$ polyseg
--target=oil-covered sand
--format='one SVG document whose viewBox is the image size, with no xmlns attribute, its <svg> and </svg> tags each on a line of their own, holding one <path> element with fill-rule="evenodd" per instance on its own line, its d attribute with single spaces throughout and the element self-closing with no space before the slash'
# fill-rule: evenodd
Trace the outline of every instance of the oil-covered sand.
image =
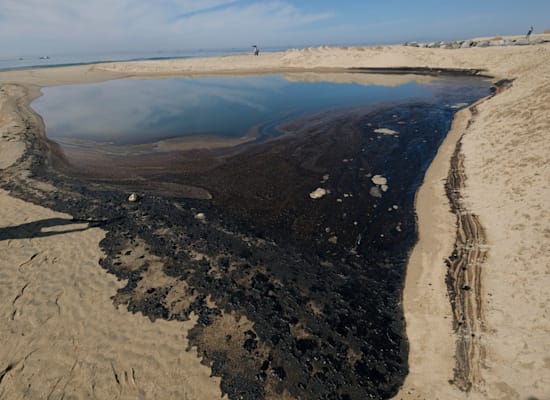
<svg viewBox="0 0 550 400">
<path fill-rule="evenodd" d="M 54 143 L 35 139 L 24 157 L 32 161 L 33 177 L 54 184 L 56 193 L 35 192 L 13 181 L 1 185 L 23 198 L 72 214 L 76 219 L 100 226 L 108 232 L 101 245 L 106 255 L 100 265 L 128 283 L 113 299 L 114 303 L 154 319 L 187 320 L 193 315 L 199 318 L 188 336 L 190 346 L 196 346 L 199 356 L 221 380 L 221 390 L 232 398 L 256 399 L 289 396 L 293 398 L 386 398 L 396 393 L 407 373 L 407 351 L 401 297 L 407 257 L 416 239 L 414 195 L 426 169 L 449 128 L 455 109 L 439 99 L 442 103 L 410 102 L 313 114 L 278 127 L 284 136 L 235 148 L 127 156 L 66 153 Z M 129 192 L 139 193 L 139 202 L 127 202 Z M 476 97 L 476 93 L 468 93 L 468 101 Z"/>
</svg>

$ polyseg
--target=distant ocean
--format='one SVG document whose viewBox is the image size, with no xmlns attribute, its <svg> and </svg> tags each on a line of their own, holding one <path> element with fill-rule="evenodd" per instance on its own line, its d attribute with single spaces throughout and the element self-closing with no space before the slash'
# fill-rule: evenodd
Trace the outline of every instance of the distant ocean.
<svg viewBox="0 0 550 400">
<path fill-rule="evenodd" d="M 66 66 L 123 61 L 151 60 L 174 59 L 180 59 L 202 57 L 211 57 L 235 54 L 239 54 L 252 53 L 252 47 L 248 48 L 235 48 L 219 50 L 166 51 L 134 52 L 126 52 L 102 54 L 67 54 L 61 55 L 49 54 L 45 54 L 26 56 L 24 55 L 7 57 L 0 55 L 0 71 L 39 68 L 58 66 Z M 285 50 L 288 48 L 265 48 L 259 50 L 272 51 Z"/>
</svg>

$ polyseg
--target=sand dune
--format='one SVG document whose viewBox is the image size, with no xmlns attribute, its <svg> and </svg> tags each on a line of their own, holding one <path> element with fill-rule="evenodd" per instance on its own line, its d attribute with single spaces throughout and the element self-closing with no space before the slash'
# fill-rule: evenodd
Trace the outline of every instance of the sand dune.
<svg viewBox="0 0 550 400">
<path fill-rule="evenodd" d="M 218 58 L 136 62 L 0 73 L 0 84 L 11 82 L 38 86 L 106 80 L 124 77 L 136 78 L 272 72 L 336 72 L 349 67 L 415 67 L 484 69 L 496 79 L 514 79 L 512 87 L 478 105 L 474 114 L 469 109 L 459 112 L 451 132 L 429 170 L 417 200 L 420 240 L 411 257 L 404 296 L 410 346 L 410 375 L 397 399 L 505 399 L 548 398 L 550 389 L 550 321 L 548 313 L 550 278 L 550 214 L 547 209 L 550 200 L 549 133 L 550 129 L 550 44 L 447 50 L 395 46 L 335 48 L 324 47 L 250 56 L 234 56 Z M 70 223 L 70 217 L 11 198 L 5 191 L 0 191 L 0 341 L 0 398 L 60 398 L 62 393 L 80 398 L 111 398 L 114 392 L 121 398 L 219 398 L 219 381 L 209 377 L 210 372 L 192 352 L 184 353 L 186 332 L 193 324 L 150 320 L 115 309 L 110 299 L 121 284 L 101 269 L 97 262 L 102 255 L 97 244 L 104 234 L 99 229 Z M 456 340 L 445 280 L 445 258 L 450 257 L 455 240 L 455 218 L 450 212 L 444 188 L 451 156 L 461 136 L 466 184 L 461 194 L 466 207 L 479 218 L 487 237 L 487 258 L 481 267 L 481 300 L 484 322 L 477 333 L 482 352 L 477 361 L 480 375 L 469 394 L 448 383 L 454 378 Z M 6 168 L 17 160 L 24 147 L 18 138 L 22 128 L 4 86 L 0 94 L 0 168 Z"/>
</svg>

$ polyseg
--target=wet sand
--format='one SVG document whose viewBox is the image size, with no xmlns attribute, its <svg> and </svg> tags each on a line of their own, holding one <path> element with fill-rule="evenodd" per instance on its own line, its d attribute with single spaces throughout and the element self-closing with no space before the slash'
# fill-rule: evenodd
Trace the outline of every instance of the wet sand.
<svg viewBox="0 0 550 400">
<path fill-rule="evenodd" d="M 487 234 L 489 251 L 484 270 L 492 274 L 482 273 L 482 302 L 485 306 L 486 328 L 482 342 L 486 344 L 485 357 L 481 366 L 481 378 L 472 388 L 471 396 L 478 394 L 489 398 L 543 396 L 548 386 L 541 374 L 548 368 L 544 358 L 548 328 L 540 318 L 544 293 L 544 248 L 548 241 L 544 234 L 544 222 L 549 216 L 539 209 L 548 195 L 548 170 L 544 159 L 546 152 L 537 135 L 548 126 L 546 100 L 548 96 L 547 85 L 548 45 L 541 45 L 515 49 L 468 49 L 463 51 L 387 48 L 362 50 L 358 49 L 323 49 L 283 54 L 282 58 L 307 66 L 311 64 L 343 63 L 342 55 L 347 54 L 348 66 L 373 64 L 372 58 L 362 58 L 361 53 L 385 53 L 387 63 L 378 58 L 379 65 L 398 63 L 402 65 L 418 65 L 424 63 L 438 67 L 445 65 L 462 67 L 485 68 L 498 77 L 517 78 L 512 87 L 479 107 L 474 121 L 460 132 L 468 134 L 463 138 L 464 166 L 467 179 L 464 194 L 470 209 L 478 214 Z M 441 336 L 432 334 L 440 327 L 445 331 L 452 328 L 449 303 L 447 312 L 438 311 L 431 315 L 428 324 L 409 328 L 411 371 L 402 396 L 413 398 L 458 398 L 465 395 L 447 382 L 453 378 L 453 351 L 437 353 L 437 362 L 427 356 L 426 349 L 440 348 L 441 341 L 449 343 L 448 335 Z M 404 303 L 406 316 L 414 315 L 416 304 L 407 300 L 407 292 L 424 293 L 426 282 L 422 279 L 411 282 L 408 278 Z M 434 281 L 432 291 L 444 298 L 447 288 L 443 277 Z M 522 176 L 521 183 L 537 190 L 521 190 L 512 184 L 505 184 L 514 174 Z M 512 250 L 517 248 L 516 261 L 529 268 L 529 274 L 525 274 L 510 263 Z M 517 162 L 512 162 L 507 151 L 523 146 L 523 157 Z M 408 277 L 414 278 L 419 275 L 411 272 L 423 268 L 410 263 Z M 502 288 L 503 275 L 515 284 L 514 288 Z M 519 130 L 528 140 L 517 142 L 511 136 Z M 500 146 L 502 152 L 492 158 L 488 155 L 494 146 Z M 521 363 L 501 362 L 519 356 L 523 359 Z M 532 220 L 536 214 L 538 221 L 528 225 L 524 223 L 527 216 Z M 501 230 L 503 215 L 510 229 Z M 516 105 L 527 101 L 530 107 L 526 110 Z M 439 242 L 453 243 L 454 232 L 448 238 Z M 434 368 L 429 365 L 436 365 L 440 373 L 426 374 Z M 493 171 L 496 165 L 500 172 L 496 178 Z M 439 304 L 431 299 L 426 299 L 427 304 Z M 540 243 L 540 248 L 533 246 L 527 243 Z M 503 190 L 513 190 L 500 197 Z M 528 277 L 538 274 L 538 279 L 534 280 Z M 479 133 L 475 138 L 470 132 Z M 452 357 L 440 357 L 447 353 Z M 5 179 L 11 182 L 13 176 Z"/>
</svg>

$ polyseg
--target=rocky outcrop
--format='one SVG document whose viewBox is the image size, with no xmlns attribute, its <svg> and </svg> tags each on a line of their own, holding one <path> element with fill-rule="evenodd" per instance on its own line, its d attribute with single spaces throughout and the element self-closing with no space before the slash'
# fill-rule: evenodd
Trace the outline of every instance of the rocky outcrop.
<svg viewBox="0 0 550 400">
<path fill-rule="evenodd" d="M 475 40 L 453 41 L 439 41 L 427 43 L 417 42 L 413 41 L 404 43 L 404 46 L 427 48 L 434 48 L 453 49 L 477 47 L 506 46 L 528 45 L 539 44 L 549 42 L 549 40 L 540 38 L 532 39 L 508 39 L 496 38 L 489 40 Z"/>
</svg>

